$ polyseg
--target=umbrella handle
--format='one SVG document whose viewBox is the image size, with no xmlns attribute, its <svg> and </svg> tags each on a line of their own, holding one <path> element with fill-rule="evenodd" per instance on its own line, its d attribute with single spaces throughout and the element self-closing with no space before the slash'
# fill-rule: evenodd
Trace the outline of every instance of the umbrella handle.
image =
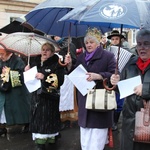
<svg viewBox="0 0 150 150">
<path fill-rule="evenodd" d="M 121 24 L 120 38 L 118 50 L 118 51 L 117 55 L 118 53 L 117 59 L 115 72 L 116 76 L 118 73 L 118 67 L 119 59 L 121 44 L 121 38 L 123 26 L 123 24 Z M 107 79 L 106 77 L 103 81 L 103 85 L 106 90 L 111 91 L 115 89 L 116 87 L 116 85 L 112 86 L 114 87 L 109 88 L 107 85 Z"/>
<path fill-rule="evenodd" d="M 67 54 L 71 53 L 70 52 L 70 44 L 71 36 L 70 38 L 71 26 L 71 22 L 69 28 L 68 43 L 68 53 Z M 60 65 L 65 67 L 65 65 L 66 67 L 68 63 L 63 63 L 65 64 L 62 63 L 60 57 L 58 61 L 58 62 Z"/>
<path fill-rule="evenodd" d="M 68 63 L 63 63 L 61 62 L 61 58 L 59 58 L 58 62 L 61 66 L 65 66 L 64 67 L 68 65 Z M 69 51 L 67 54 L 68 55 L 70 55 Z"/>
<path fill-rule="evenodd" d="M 67 67 L 67 63 L 63 63 L 61 62 L 61 58 L 59 58 L 58 62 L 60 65 L 65 67 L 66 65 Z"/>
<path fill-rule="evenodd" d="M 106 90 L 111 91 L 115 89 L 116 88 L 115 84 L 113 87 L 109 88 L 107 84 L 107 79 L 106 77 L 103 81 L 103 85 Z"/>
</svg>

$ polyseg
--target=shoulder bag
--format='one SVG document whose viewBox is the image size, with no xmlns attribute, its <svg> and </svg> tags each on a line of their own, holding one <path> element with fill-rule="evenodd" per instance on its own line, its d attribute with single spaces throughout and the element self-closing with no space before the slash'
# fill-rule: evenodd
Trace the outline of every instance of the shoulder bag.
<svg viewBox="0 0 150 150">
<path fill-rule="evenodd" d="M 145 100 L 144 102 L 144 108 L 141 108 L 141 110 L 136 112 L 135 117 L 135 124 L 134 139 L 132 139 L 136 142 L 150 143 L 150 101 L 146 102 Z"/>
</svg>

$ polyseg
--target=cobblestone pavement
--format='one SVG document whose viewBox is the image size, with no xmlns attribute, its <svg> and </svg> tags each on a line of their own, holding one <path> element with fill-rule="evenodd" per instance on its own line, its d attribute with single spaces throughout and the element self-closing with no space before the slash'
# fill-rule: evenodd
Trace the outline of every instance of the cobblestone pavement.
<svg viewBox="0 0 150 150">
<path fill-rule="evenodd" d="M 14 127 L 9 135 L 10 136 L 0 137 L 0 150 L 35 150 L 35 146 L 33 141 L 32 140 L 31 133 L 20 133 L 21 129 L 20 127 Z M 65 128 L 65 129 L 61 131 L 61 138 L 58 139 L 57 144 L 47 145 L 46 144 L 46 149 L 49 150 L 81 150 L 80 146 L 79 135 L 79 127 L 76 125 L 71 126 L 73 127 Z M 120 140 L 119 142 L 120 136 L 120 128 L 118 131 L 114 131 L 113 133 L 114 141 L 114 148 L 110 148 L 106 146 L 105 149 L 106 150 L 119 150 L 119 148 Z"/>
</svg>

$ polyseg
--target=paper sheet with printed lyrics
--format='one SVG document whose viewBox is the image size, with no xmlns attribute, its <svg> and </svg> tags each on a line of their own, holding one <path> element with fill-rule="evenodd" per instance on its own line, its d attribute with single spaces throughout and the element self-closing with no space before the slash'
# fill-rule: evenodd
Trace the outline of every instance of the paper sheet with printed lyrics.
<svg viewBox="0 0 150 150">
<path fill-rule="evenodd" d="M 141 84 L 141 76 L 140 75 L 129 79 L 123 80 L 118 82 L 118 86 L 120 94 L 120 97 L 121 99 L 133 94 L 134 94 L 134 88 L 139 85 Z"/>
<path fill-rule="evenodd" d="M 31 93 L 35 91 L 41 87 L 41 81 L 35 78 L 37 71 L 37 66 L 34 67 L 23 73 L 24 77 L 24 82 L 29 92 Z"/>
<path fill-rule="evenodd" d="M 88 81 L 87 80 L 88 75 L 86 75 L 87 72 L 85 68 L 81 65 L 80 65 L 72 71 L 68 76 L 68 77 L 79 91 L 80 91 L 83 96 L 85 96 L 88 92 L 88 90 L 93 88 L 95 86 L 95 82 L 93 81 L 90 82 Z"/>
</svg>

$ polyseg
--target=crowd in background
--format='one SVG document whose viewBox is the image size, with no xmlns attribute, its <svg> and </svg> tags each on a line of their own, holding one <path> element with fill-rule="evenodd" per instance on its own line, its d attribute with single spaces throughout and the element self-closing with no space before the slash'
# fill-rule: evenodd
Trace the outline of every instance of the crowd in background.
<svg viewBox="0 0 150 150">
<path fill-rule="evenodd" d="M 111 79 L 111 84 L 115 86 L 120 79 L 127 79 L 140 74 L 142 78 L 142 84 L 135 88 L 135 94 L 124 99 L 120 99 L 120 95 L 117 89 L 116 93 L 117 109 L 107 112 L 97 112 L 85 109 L 86 97 L 81 94 L 78 90 L 76 92 L 78 108 L 78 124 L 80 128 L 80 141 L 82 150 L 104 150 L 105 146 L 109 142 L 108 135 L 108 129 L 112 128 L 113 131 L 117 130 L 117 124 L 121 113 L 123 113 L 123 133 L 121 137 L 121 150 L 148 150 L 150 146 L 149 144 L 133 143 L 134 120 L 136 111 L 142 107 L 142 98 L 149 100 L 150 92 L 148 88 L 150 84 L 146 77 L 149 75 L 150 53 L 150 30 L 140 30 L 137 34 L 137 46 L 135 50 L 131 50 L 129 43 L 127 41 L 127 36 L 124 32 L 121 36 L 118 30 L 113 30 L 108 36 L 104 35 L 96 28 L 91 29 L 89 28 L 85 36 L 78 41 L 74 39 L 63 38 L 56 36 L 50 37 L 58 43 L 58 46 L 56 50 L 53 44 L 47 42 L 41 46 L 41 55 L 32 58 L 30 64 L 29 64 L 16 54 L 7 51 L 3 48 L 0 49 L 0 75 L 1 79 L 0 86 L 0 120 L 1 126 L 0 131 L 0 135 L 7 134 L 11 127 L 17 125 L 22 125 L 22 132 L 31 132 L 37 150 L 45 150 L 45 143 L 55 143 L 60 136 L 60 131 L 65 128 L 62 126 L 61 115 L 59 108 L 60 88 L 64 81 L 64 76 L 68 74 L 75 69 L 78 65 L 82 64 L 87 71 L 87 82 L 95 81 L 97 90 L 103 88 L 103 79 L 106 78 Z M 111 51 L 111 46 L 121 47 L 131 53 L 132 55 L 123 71 L 119 73 L 120 76 L 115 74 L 116 64 L 116 60 L 113 53 Z M 32 93 L 29 93 L 24 83 L 23 76 L 23 72 L 28 70 L 34 66 L 37 66 L 38 73 L 37 73 L 35 78 L 41 81 L 41 88 Z M 62 59 L 64 66 L 59 63 L 60 55 Z M 4 83 L 6 85 L 5 90 L 3 87 Z"/>
</svg>

